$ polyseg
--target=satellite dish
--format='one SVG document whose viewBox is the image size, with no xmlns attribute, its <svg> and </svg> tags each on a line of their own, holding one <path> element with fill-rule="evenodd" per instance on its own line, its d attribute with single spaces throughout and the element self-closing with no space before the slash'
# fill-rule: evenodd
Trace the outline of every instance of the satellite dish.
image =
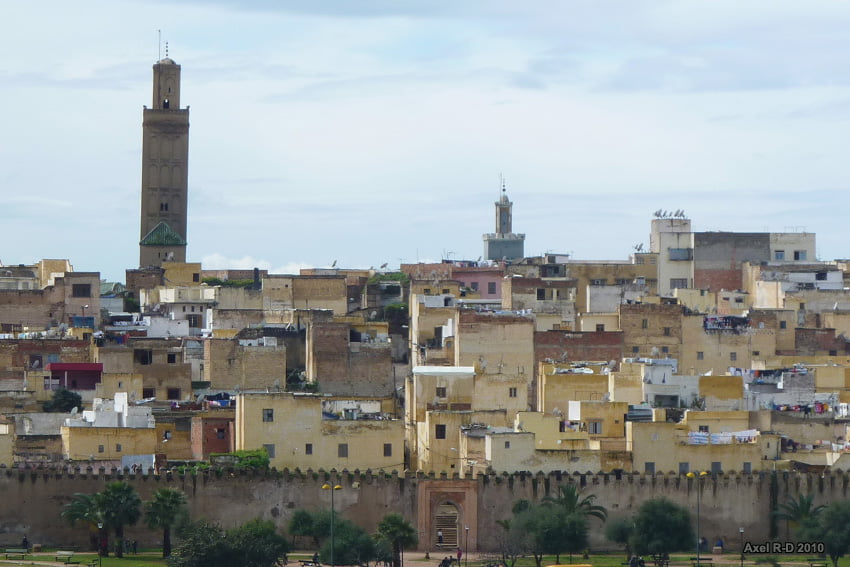
<svg viewBox="0 0 850 567">
<path fill-rule="evenodd" d="M 552 412 L 552 415 L 558 417 L 562 417 L 563 415 L 562 411 L 557 407 L 555 407 Z"/>
<path fill-rule="evenodd" d="M 281 383 L 279 379 L 275 379 L 273 383 L 273 388 L 274 388 L 279 391 L 281 387 Z"/>
<path fill-rule="evenodd" d="M 74 406 L 70 411 L 70 414 L 73 415 L 77 415 L 78 411 L 78 407 Z"/>
</svg>

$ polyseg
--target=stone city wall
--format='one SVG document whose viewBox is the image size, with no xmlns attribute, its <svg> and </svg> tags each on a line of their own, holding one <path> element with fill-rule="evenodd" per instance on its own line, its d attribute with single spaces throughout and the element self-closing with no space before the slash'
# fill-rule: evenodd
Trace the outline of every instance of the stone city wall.
<svg viewBox="0 0 850 567">
<path fill-rule="evenodd" d="M 371 532 L 385 514 L 400 513 L 418 528 L 421 549 L 437 550 L 434 523 L 437 505 L 449 503 L 458 507 L 458 526 L 470 525 L 469 550 L 496 551 L 497 521 L 511 517 L 511 506 L 519 499 L 538 501 L 548 495 L 556 496 L 559 486 L 574 483 L 597 496 L 597 503 L 607 508 L 610 518 L 633 514 L 645 501 L 662 496 L 689 508 L 695 518 L 697 505 L 697 480 L 678 475 L 522 473 L 460 477 L 443 474 L 408 473 L 403 475 L 375 472 L 343 471 L 333 478 L 343 488 L 334 492 L 335 511 Z M 100 492 L 109 481 L 126 480 L 136 488 L 142 500 L 149 500 L 158 488 L 176 487 L 187 493 L 192 519 L 207 518 L 229 528 L 257 517 L 272 520 L 284 530 L 293 514 L 299 508 L 314 510 L 330 508 L 330 492 L 320 488 L 331 475 L 323 471 L 270 471 L 266 473 L 227 471 L 207 471 L 196 475 L 173 472 L 130 474 L 127 470 L 57 469 L 0 469 L 0 544 L 15 544 L 26 534 L 31 542 L 60 547 L 68 545 L 87 546 L 88 536 L 84 526 L 71 527 L 60 516 L 61 507 L 71 501 L 74 494 Z M 815 505 L 847 498 L 849 478 L 842 473 L 815 475 L 780 472 L 748 475 L 733 474 L 701 477 L 702 491 L 699 495 L 701 534 L 712 542 L 721 536 L 731 550 L 738 546 L 740 527 L 744 527 L 747 541 L 766 541 L 769 534 L 771 506 L 801 494 L 815 493 Z M 139 525 L 127 529 L 127 537 L 138 540 L 142 546 L 159 544 L 160 534 Z M 612 549 L 599 522 L 591 519 L 591 549 Z M 778 539 L 785 538 L 785 525 L 779 525 Z"/>
</svg>

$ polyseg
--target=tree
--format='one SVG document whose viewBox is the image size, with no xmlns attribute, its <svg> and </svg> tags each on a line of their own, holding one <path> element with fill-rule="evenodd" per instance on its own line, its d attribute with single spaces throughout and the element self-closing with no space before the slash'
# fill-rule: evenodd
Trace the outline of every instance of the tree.
<svg viewBox="0 0 850 567">
<path fill-rule="evenodd" d="M 43 406 L 44 412 L 61 413 L 71 412 L 75 407 L 79 410 L 82 406 L 82 399 L 81 395 L 63 388 L 60 388 L 54 392 L 51 400 L 44 402 Z"/>
<path fill-rule="evenodd" d="M 660 555 L 676 551 L 690 549 L 694 541 L 689 512 L 686 508 L 664 498 L 648 500 L 639 508 L 634 520 L 634 528 L 631 546 L 638 554 L 656 554 Z"/>
<path fill-rule="evenodd" d="M 313 543 L 317 548 L 319 541 L 315 534 L 315 519 L 313 514 L 304 509 L 297 509 L 294 513 L 289 523 L 288 530 L 290 535 L 295 536 L 309 537 L 313 539 Z"/>
<path fill-rule="evenodd" d="M 833 562 L 834 567 L 838 567 L 838 560 L 850 551 L 850 501 L 845 500 L 834 502 L 817 514 L 815 518 L 803 519 L 798 534 L 802 540 L 824 543 L 826 553 Z"/>
<path fill-rule="evenodd" d="M 136 524 L 141 517 L 141 500 L 133 487 L 124 481 L 117 481 L 106 485 L 105 489 L 96 495 L 98 501 L 101 508 L 101 512 L 106 529 L 113 529 L 116 540 L 116 557 L 123 557 L 124 539 L 124 527 Z"/>
<path fill-rule="evenodd" d="M 607 510 L 603 506 L 594 504 L 597 497 L 594 495 L 583 495 L 583 489 L 580 488 L 573 484 L 559 486 L 559 493 L 557 497 L 552 497 L 548 496 L 543 499 L 544 502 L 553 503 L 563 508 L 569 513 L 579 513 L 586 516 L 595 517 L 605 522 L 607 518 Z"/>
<path fill-rule="evenodd" d="M 496 524 L 502 528 L 496 535 L 499 548 L 501 563 L 508 567 L 514 567 L 519 556 L 523 554 L 526 549 L 525 540 L 522 534 L 518 530 L 513 528 L 513 523 L 511 519 L 496 520 Z"/>
<path fill-rule="evenodd" d="M 401 567 L 401 555 L 403 548 L 418 545 L 418 538 L 415 528 L 399 514 L 389 514 L 382 519 L 377 528 L 376 537 L 385 541 L 391 545 L 393 554 L 393 567 Z"/>
<path fill-rule="evenodd" d="M 289 543 L 282 535 L 278 533 L 273 522 L 257 518 L 227 532 L 227 542 L 232 548 L 234 555 L 239 558 L 238 564 L 245 567 L 272 567 L 276 564 L 277 560 L 289 551 Z"/>
<path fill-rule="evenodd" d="M 541 567 L 544 555 L 555 555 L 559 557 L 562 552 L 585 548 L 587 541 L 587 524 L 586 519 L 582 514 L 568 512 L 563 508 L 549 504 L 531 504 L 515 516 L 511 524 L 511 530 L 517 529 L 516 537 L 524 538 L 529 552 L 533 555 L 537 567 Z"/>
<path fill-rule="evenodd" d="M 627 559 L 632 556 L 630 545 L 630 540 L 632 536 L 634 528 L 634 523 L 631 518 L 623 517 L 619 517 L 606 523 L 605 535 L 608 540 L 625 546 Z"/>
<path fill-rule="evenodd" d="M 167 560 L 168 567 L 229 567 L 240 563 L 239 559 L 235 554 L 224 532 L 220 527 L 205 520 L 184 525 L 179 533 L 179 540 L 172 553 Z"/>
<path fill-rule="evenodd" d="M 162 555 L 165 559 L 170 556 L 172 551 L 171 538 L 171 530 L 187 517 L 187 503 L 185 494 L 179 490 L 168 488 L 162 488 L 155 492 L 152 500 L 145 503 L 144 512 L 146 524 L 153 529 L 163 529 L 163 548 Z"/>
<path fill-rule="evenodd" d="M 823 505 L 813 506 L 814 494 L 807 495 L 799 495 L 797 501 L 789 496 L 785 504 L 780 505 L 774 514 L 777 519 L 786 521 L 786 538 L 789 534 L 789 525 L 795 526 L 795 532 L 802 526 L 811 521 L 816 522 L 820 514 L 827 508 Z"/>
<path fill-rule="evenodd" d="M 68 504 L 64 505 L 59 515 L 73 526 L 79 523 L 83 523 L 88 526 L 92 548 L 98 550 L 100 554 L 103 554 L 104 548 L 108 550 L 108 539 L 105 545 L 100 542 L 104 536 L 102 511 L 99 504 L 97 494 L 76 493 Z"/>
</svg>

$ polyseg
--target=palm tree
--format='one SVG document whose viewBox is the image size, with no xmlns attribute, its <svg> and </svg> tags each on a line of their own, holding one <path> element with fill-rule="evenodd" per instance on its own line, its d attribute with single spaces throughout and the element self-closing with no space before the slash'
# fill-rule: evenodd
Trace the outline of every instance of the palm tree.
<svg viewBox="0 0 850 567">
<path fill-rule="evenodd" d="M 64 505 L 60 513 L 61 517 L 69 522 L 71 526 L 75 526 L 78 522 L 84 523 L 89 527 L 90 539 L 93 549 L 97 549 L 99 554 L 103 555 L 104 549 L 108 550 L 108 538 L 104 545 L 103 537 L 109 537 L 104 531 L 104 520 L 98 494 L 75 493 L 68 504 Z"/>
<path fill-rule="evenodd" d="M 95 496 L 100 500 L 105 527 L 113 529 L 117 541 L 116 556 L 123 557 L 124 537 L 124 526 L 137 524 L 141 516 L 141 500 L 133 487 L 124 481 L 117 481 L 106 485 L 105 489 Z"/>
<path fill-rule="evenodd" d="M 555 497 L 547 496 L 542 501 L 557 505 L 563 508 L 569 513 L 578 513 L 585 516 L 595 517 L 605 522 L 607 518 L 607 511 L 605 507 L 594 504 L 597 495 L 592 495 L 582 496 L 583 490 L 572 484 L 559 487 L 559 496 Z"/>
<path fill-rule="evenodd" d="M 799 495 L 797 501 L 789 496 L 785 504 L 779 505 L 778 509 L 774 512 L 776 519 L 786 520 L 786 537 L 788 537 L 789 525 L 792 524 L 797 528 L 817 519 L 820 514 L 827 508 L 823 505 L 813 506 L 814 494 L 807 495 Z"/>
<path fill-rule="evenodd" d="M 382 519 L 377 528 L 376 537 L 387 542 L 391 545 L 393 553 L 393 567 L 400 567 L 401 563 L 401 552 L 405 547 L 418 545 L 418 538 L 415 528 L 399 514 L 389 514 Z"/>
<path fill-rule="evenodd" d="M 168 488 L 162 488 L 154 493 L 153 499 L 144 504 L 144 513 L 146 523 L 151 529 L 163 529 L 163 547 L 162 556 L 167 559 L 171 554 L 171 529 L 187 516 L 187 502 L 185 494 L 179 490 Z"/>
</svg>

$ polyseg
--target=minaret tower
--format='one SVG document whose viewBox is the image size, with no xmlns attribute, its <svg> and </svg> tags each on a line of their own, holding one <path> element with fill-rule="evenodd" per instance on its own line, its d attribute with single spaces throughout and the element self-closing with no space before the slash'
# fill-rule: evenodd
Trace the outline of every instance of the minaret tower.
<svg viewBox="0 0 850 567">
<path fill-rule="evenodd" d="M 497 261 L 504 260 L 508 261 L 524 258 L 524 246 L 525 234 L 512 234 L 512 211 L 513 203 L 507 198 L 505 180 L 501 179 L 500 187 L 501 193 L 499 200 L 495 202 L 496 226 L 496 232 L 482 235 L 485 245 L 484 254 L 484 259 Z"/>
<path fill-rule="evenodd" d="M 143 109 L 142 181 L 140 222 L 140 267 L 159 266 L 166 261 L 185 262 L 187 241 L 188 165 L 189 108 L 180 109 L 180 66 L 168 57 L 168 49 L 166 43 L 166 57 L 153 65 L 153 107 Z"/>
</svg>

